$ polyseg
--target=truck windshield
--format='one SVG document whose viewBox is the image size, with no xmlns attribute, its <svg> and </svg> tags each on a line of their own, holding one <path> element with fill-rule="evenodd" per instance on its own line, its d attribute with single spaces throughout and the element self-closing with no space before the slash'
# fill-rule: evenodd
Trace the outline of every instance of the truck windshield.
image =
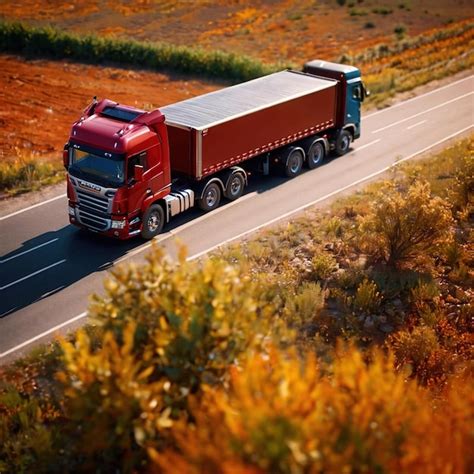
<svg viewBox="0 0 474 474">
<path fill-rule="evenodd" d="M 102 184 L 115 186 L 123 184 L 124 180 L 124 160 L 97 155 L 90 152 L 71 147 L 71 161 L 70 172 L 79 174 L 82 178 L 94 181 L 100 181 Z"/>
</svg>

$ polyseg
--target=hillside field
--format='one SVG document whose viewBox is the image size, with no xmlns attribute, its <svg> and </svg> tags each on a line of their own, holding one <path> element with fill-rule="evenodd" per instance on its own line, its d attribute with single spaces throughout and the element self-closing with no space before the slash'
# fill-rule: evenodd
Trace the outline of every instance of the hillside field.
<svg viewBox="0 0 474 474">
<path fill-rule="evenodd" d="M 344 53 L 362 49 L 392 39 L 396 27 L 403 27 L 408 35 L 414 35 L 457 21 L 471 17 L 474 13 L 472 3 L 466 0 L 298 0 L 253 1 L 247 0 L 197 0 L 156 1 L 150 0 L 130 1 L 79 0 L 71 4 L 45 0 L 25 0 L 18 3 L 0 0 L 0 17 L 9 20 L 21 20 L 36 25 L 54 24 L 68 31 L 93 33 L 151 41 L 162 41 L 180 45 L 198 46 L 212 50 L 216 49 L 253 56 L 270 63 L 289 62 L 300 63 L 316 57 L 326 59 L 337 57 Z"/>
</svg>

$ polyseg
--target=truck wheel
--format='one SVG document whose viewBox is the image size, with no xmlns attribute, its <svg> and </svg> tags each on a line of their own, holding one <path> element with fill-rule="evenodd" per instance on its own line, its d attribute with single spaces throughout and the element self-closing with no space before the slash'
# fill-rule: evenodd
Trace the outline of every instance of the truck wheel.
<svg viewBox="0 0 474 474">
<path fill-rule="evenodd" d="M 203 192 L 202 197 L 199 201 L 198 204 L 201 209 L 207 212 L 211 211 L 218 207 L 220 203 L 221 195 L 221 188 L 216 182 L 212 182 L 206 186 Z"/>
<path fill-rule="evenodd" d="M 243 176 L 240 172 L 237 172 L 232 175 L 228 181 L 227 186 L 224 193 L 225 197 L 231 201 L 233 201 L 241 197 L 243 193 L 245 184 Z"/>
<path fill-rule="evenodd" d="M 347 130 L 342 130 L 338 135 L 338 136 L 336 140 L 336 152 L 338 156 L 341 156 L 347 153 L 349 150 L 352 136 L 351 135 Z"/>
<path fill-rule="evenodd" d="M 164 212 L 162 207 L 158 204 L 154 204 L 149 207 L 146 211 L 143 218 L 143 226 L 141 234 L 144 239 L 149 240 L 153 238 L 161 232 L 163 228 L 164 224 Z"/>
<path fill-rule="evenodd" d="M 303 164 L 304 159 L 304 155 L 303 151 L 299 148 L 294 148 L 289 151 L 285 164 L 285 169 L 284 169 L 286 177 L 292 178 L 296 176 L 301 172 Z"/>
<path fill-rule="evenodd" d="M 307 165 L 309 169 L 313 169 L 321 165 L 324 159 L 325 155 L 325 147 L 321 141 L 316 141 L 311 144 L 308 150 L 307 155 Z"/>
</svg>

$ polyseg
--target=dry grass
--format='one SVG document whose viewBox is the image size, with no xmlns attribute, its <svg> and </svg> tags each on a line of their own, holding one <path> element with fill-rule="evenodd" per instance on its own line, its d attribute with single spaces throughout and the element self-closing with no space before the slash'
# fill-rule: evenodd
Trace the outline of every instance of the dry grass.
<svg viewBox="0 0 474 474">
<path fill-rule="evenodd" d="M 55 162 L 44 159 L 32 154 L 28 155 L 20 149 L 16 149 L 16 156 L 12 158 L 4 160 L 0 160 L 0 194 L 6 196 L 10 196 L 40 189 L 42 186 L 57 183 L 65 179 L 65 173 L 62 164 L 59 160 Z"/>
</svg>

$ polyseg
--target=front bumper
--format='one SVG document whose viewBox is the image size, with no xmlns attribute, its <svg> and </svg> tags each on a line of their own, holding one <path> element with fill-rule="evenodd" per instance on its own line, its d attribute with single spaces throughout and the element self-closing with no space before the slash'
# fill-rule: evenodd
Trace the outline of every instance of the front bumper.
<svg viewBox="0 0 474 474">
<path fill-rule="evenodd" d="M 112 219 L 108 219 L 107 226 L 103 229 L 99 229 L 95 227 L 90 226 L 82 220 L 78 211 L 78 208 L 69 206 L 69 222 L 77 227 L 86 229 L 93 232 L 110 237 L 121 240 L 126 240 L 134 237 L 140 234 L 141 229 L 135 225 L 132 229 L 128 221 L 129 220 L 125 220 L 125 224 L 123 228 L 112 228 Z"/>
</svg>

